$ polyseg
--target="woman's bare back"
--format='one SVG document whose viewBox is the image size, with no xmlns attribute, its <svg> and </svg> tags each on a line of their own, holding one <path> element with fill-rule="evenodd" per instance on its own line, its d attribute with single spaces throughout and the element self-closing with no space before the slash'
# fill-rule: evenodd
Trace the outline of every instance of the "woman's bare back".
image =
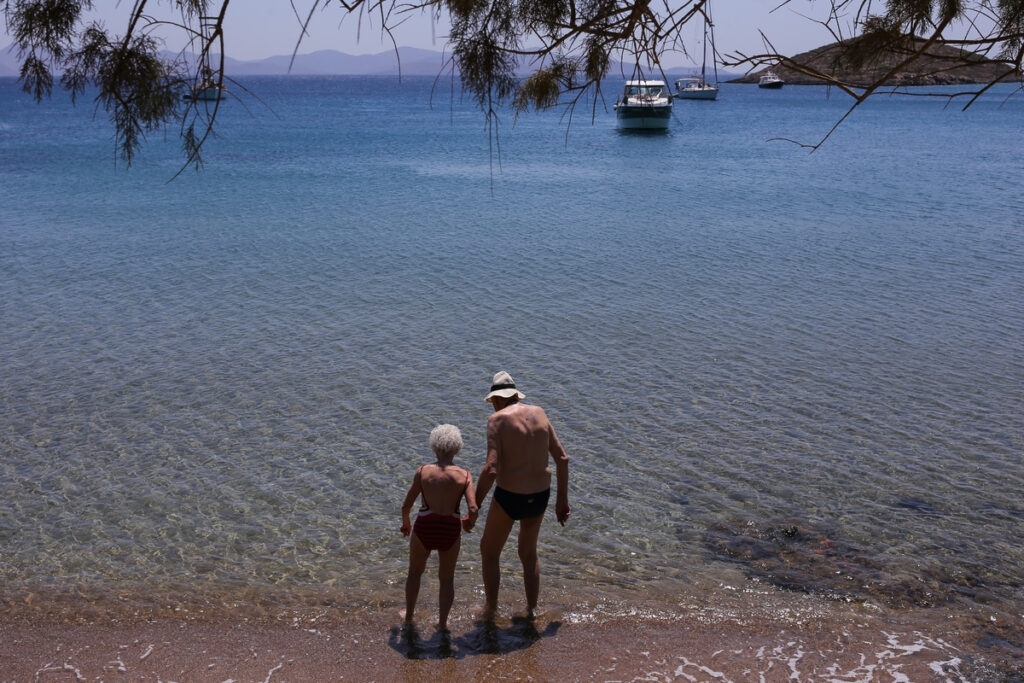
<svg viewBox="0 0 1024 683">
<path fill-rule="evenodd" d="M 446 516 L 459 513 L 460 503 L 470 479 L 469 471 L 454 465 L 427 464 L 421 467 L 419 471 L 421 482 L 421 492 L 423 505 L 428 508 L 434 513 Z"/>
</svg>

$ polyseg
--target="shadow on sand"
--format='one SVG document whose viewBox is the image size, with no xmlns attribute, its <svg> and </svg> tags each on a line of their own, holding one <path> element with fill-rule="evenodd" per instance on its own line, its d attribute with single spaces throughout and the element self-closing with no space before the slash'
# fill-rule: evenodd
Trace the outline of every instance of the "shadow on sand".
<svg viewBox="0 0 1024 683">
<path fill-rule="evenodd" d="M 537 628 L 536 620 L 526 617 L 513 617 L 508 625 L 499 625 L 492 622 L 478 621 L 472 630 L 459 636 L 454 636 L 449 632 L 436 631 L 427 639 L 422 638 L 414 626 L 392 626 L 388 645 L 408 659 L 460 659 L 470 656 L 486 654 L 505 654 L 528 648 L 541 639 L 554 636 L 562 625 L 561 621 L 549 621 L 542 631 Z"/>
</svg>

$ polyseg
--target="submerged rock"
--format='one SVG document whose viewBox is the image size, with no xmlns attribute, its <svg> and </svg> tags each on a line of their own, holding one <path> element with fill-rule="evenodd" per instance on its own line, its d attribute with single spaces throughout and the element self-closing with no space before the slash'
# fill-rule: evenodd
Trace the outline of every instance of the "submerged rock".
<svg viewBox="0 0 1024 683">
<path fill-rule="evenodd" d="M 824 595 L 839 599 L 864 601 L 873 600 L 895 607 L 931 607 L 950 603 L 961 597 L 984 601 L 988 593 L 979 577 L 916 566 L 911 572 L 905 568 L 888 565 L 879 557 L 841 537 L 837 531 L 825 525 L 787 520 L 760 522 L 749 520 L 734 520 L 709 528 L 704 544 L 716 558 L 743 565 L 748 575 L 785 589 Z"/>
</svg>

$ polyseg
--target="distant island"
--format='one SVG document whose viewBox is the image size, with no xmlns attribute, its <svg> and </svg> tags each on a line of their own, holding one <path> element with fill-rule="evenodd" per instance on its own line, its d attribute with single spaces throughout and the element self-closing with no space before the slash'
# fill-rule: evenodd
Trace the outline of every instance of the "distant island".
<svg viewBox="0 0 1024 683">
<path fill-rule="evenodd" d="M 885 84 L 892 86 L 963 85 L 990 83 L 1004 74 L 1007 67 L 989 62 L 979 55 L 944 46 L 933 46 L 929 51 L 933 56 L 917 58 L 903 70 L 897 71 Z M 859 64 L 852 64 L 845 54 L 850 42 L 838 42 L 796 55 L 791 60 L 853 86 L 868 86 L 884 76 L 906 57 L 905 52 L 891 51 L 878 54 Z M 729 81 L 731 83 L 757 83 L 761 75 L 771 69 L 789 85 L 822 85 L 825 81 L 781 64 L 769 69 L 763 69 Z"/>
</svg>

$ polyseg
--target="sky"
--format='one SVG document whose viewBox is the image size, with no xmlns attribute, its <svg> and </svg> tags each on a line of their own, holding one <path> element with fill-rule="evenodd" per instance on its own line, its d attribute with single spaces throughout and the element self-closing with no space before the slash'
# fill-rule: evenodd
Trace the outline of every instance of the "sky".
<svg viewBox="0 0 1024 683">
<path fill-rule="evenodd" d="M 346 16 L 337 3 L 311 0 L 236 0 L 229 5 L 226 17 L 226 54 L 235 59 L 254 60 L 277 55 L 291 54 L 301 33 L 301 24 L 294 10 L 306 17 L 312 7 L 328 6 L 314 11 L 310 30 L 299 49 L 299 54 L 328 49 L 354 54 L 372 54 L 391 49 L 393 45 L 381 37 L 379 16 Z M 718 52 L 756 54 L 766 51 L 759 30 L 764 32 L 779 53 L 793 55 L 833 41 L 832 36 L 814 19 L 823 20 L 830 4 L 822 1 L 794 0 L 779 8 L 780 0 L 723 0 L 712 6 Z M 394 32 L 399 46 L 442 51 L 446 43 L 447 26 L 434 24 L 426 14 L 416 12 Z M 108 30 L 118 35 L 124 32 L 132 3 L 125 0 L 96 0 L 93 16 L 104 23 Z M 695 41 L 699 38 L 699 25 L 694 21 L 691 34 L 684 31 L 684 40 Z M 154 14 L 161 9 L 169 14 L 172 3 L 166 2 L 151 4 Z M 689 64 L 689 60 L 681 56 L 665 60 L 667 66 Z M 168 49 L 179 50 L 182 46 L 168 41 Z M 13 41 L 7 38 L 0 47 Z"/>
</svg>

